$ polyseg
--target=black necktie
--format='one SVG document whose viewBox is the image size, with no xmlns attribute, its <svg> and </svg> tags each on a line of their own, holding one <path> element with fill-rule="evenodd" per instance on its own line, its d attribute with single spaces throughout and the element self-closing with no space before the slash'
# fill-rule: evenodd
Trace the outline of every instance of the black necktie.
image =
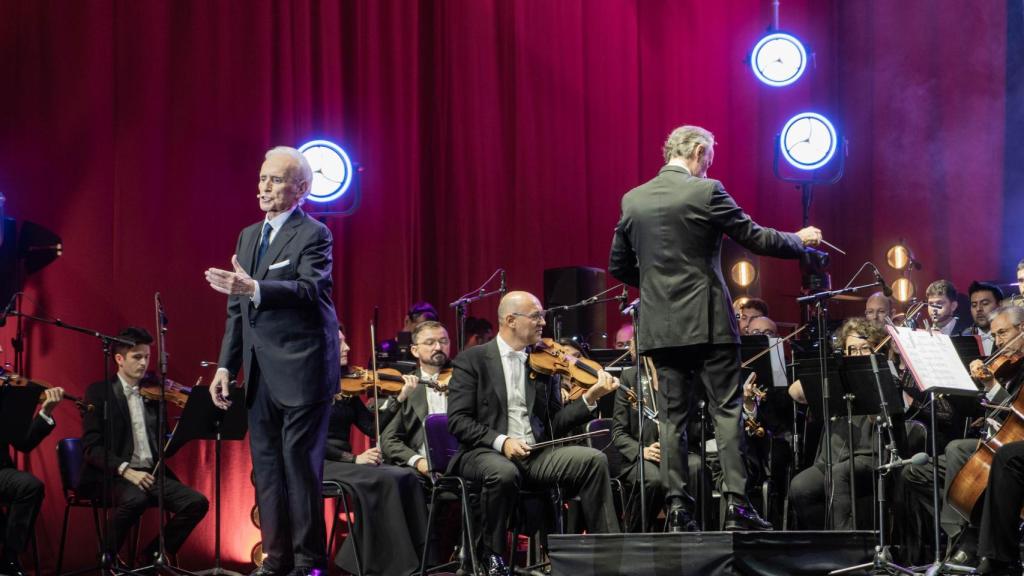
<svg viewBox="0 0 1024 576">
<path fill-rule="evenodd" d="M 260 261 L 268 249 L 270 241 L 270 235 L 273 229 L 268 221 L 263 228 L 261 239 L 258 250 L 256 261 L 254 268 L 259 266 Z"/>
</svg>

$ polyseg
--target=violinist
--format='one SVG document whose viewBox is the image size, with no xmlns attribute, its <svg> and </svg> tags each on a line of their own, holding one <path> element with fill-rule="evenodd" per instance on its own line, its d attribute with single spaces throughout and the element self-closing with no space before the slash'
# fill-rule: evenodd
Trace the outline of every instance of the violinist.
<svg viewBox="0 0 1024 576">
<path fill-rule="evenodd" d="M 44 498 L 44 483 L 29 472 L 19 470 L 11 457 L 10 446 L 5 443 L 0 443 L 0 501 L 7 503 L 8 509 L 4 538 L 3 554 L 0 558 L 0 574 L 18 576 L 25 574 L 18 557 L 24 551 L 31 536 L 34 532 L 34 525 Z M 55 427 L 53 411 L 65 396 L 62 388 L 55 387 L 45 390 L 40 410 L 20 441 L 12 443 L 17 450 L 26 454 L 35 448 Z"/>
<path fill-rule="evenodd" d="M 929 318 L 932 325 L 932 329 L 947 335 L 953 335 L 960 334 L 967 326 L 961 322 L 960 318 L 954 315 L 958 307 L 958 293 L 954 285 L 949 280 L 941 279 L 933 282 L 926 288 L 926 299 L 928 303 Z"/>
<path fill-rule="evenodd" d="M 892 299 L 888 297 L 882 292 L 875 292 L 869 296 L 865 303 L 865 318 L 870 322 L 880 328 L 884 328 L 887 318 L 891 318 L 893 314 L 893 304 Z"/>
<path fill-rule="evenodd" d="M 146 399 L 140 394 L 139 385 L 148 367 L 153 339 L 145 329 L 130 327 L 120 331 L 119 338 L 136 343 L 133 347 L 119 342 L 113 345 L 114 358 L 119 368 L 113 380 L 93 383 L 86 392 L 86 402 L 98 408 L 83 414 L 83 443 L 86 465 L 83 470 L 80 491 L 84 497 L 101 498 L 104 474 L 111 474 L 112 524 L 104 542 L 105 550 L 115 556 L 130 530 L 148 508 L 157 506 L 157 482 L 154 471 L 158 449 L 158 402 Z M 208 500 L 203 495 L 180 482 L 171 469 L 166 467 L 163 496 L 165 509 L 173 514 L 164 531 L 166 551 L 172 555 L 177 552 L 194 528 L 204 517 L 208 509 Z M 144 564 L 151 564 L 158 552 L 159 542 L 154 538 L 143 551 Z M 104 444 L 105 424 L 101 416 L 105 411 L 108 415 L 107 429 L 111 433 Z"/>
<path fill-rule="evenodd" d="M 384 341 L 379 346 L 380 359 L 387 362 L 404 361 L 415 361 L 411 351 L 411 334 L 413 330 L 419 323 L 427 321 L 437 321 L 439 316 L 434 306 L 430 302 L 423 301 L 412 304 L 404 317 L 402 330 L 396 334 L 395 338 Z"/>
<path fill-rule="evenodd" d="M 579 495 L 585 522 L 590 533 L 618 532 L 619 528 L 614 506 L 606 456 L 599 451 L 578 445 L 564 445 L 535 449 L 531 445 L 556 438 L 590 419 L 599 399 L 617 388 L 619 382 L 604 370 L 597 371 L 594 384 L 580 398 L 562 406 L 558 379 L 533 368 L 540 363 L 529 362 L 528 347 L 539 343 L 545 323 L 544 312 L 537 297 L 526 292 L 514 291 L 503 296 L 498 307 L 499 334 L 490 343 L 464 351 L 455 359 L 448 399 L 449 429 L 461 444 L 450 465 L 450 471 L 481 485 L 482 533 L 482 553 L 489 575 L 503 575 L 509 573 L 501 556 L 505 553 L 508 521 L 521 485 L 559 486 L 572 495 Z"/>
<path fill-rule="evenodd" d="M 399 413 L 382 432 L 381 446 L 385 460 L 399 466 L 408 466 L 426 478 L 429 474 L 424 439 L 423 422 L 428 414 L 447 413 L 447 380 L 438 378 L 449 361 L 450 340 L 447 330 L 439 321 L 425 321 L 413 328 L 411 353 L 418 359 L 418 370 L 403 377 L 411 390 Z"/>
<path fill-rule="evenodd" d="M 381 448 L 375 445 L 354 456 L 350 437 L 353 426 L 372 439 L 374 435 L 374 416 L 358 395 L 348 396 L 340 392 L 334 398 L 330 408 L 326 456 L 323 472 L 323 480 L 340 482 L 349 490 L 356 504 L 357 520 L 353 528 L 357 533 L 357 539 L 347 538 L 335 559 L 336 565 L 352 575 L 358 572 L 353 540 L 358 542 L 363 573 L 367 575 L 390 575 L 403 576 L 414 573 L 418 569 L 420 553 L 425 540 L 423 529 L 426 523 L 426 501 L 416 473 L 407 468 L 382 464 Z M 349 349 L 344 333 L 344 327 L 339 324 L 341 374 L 346 373 Z M 403 403 L 413 387 L 406 385 L 398 395 Z"/>
</svg>

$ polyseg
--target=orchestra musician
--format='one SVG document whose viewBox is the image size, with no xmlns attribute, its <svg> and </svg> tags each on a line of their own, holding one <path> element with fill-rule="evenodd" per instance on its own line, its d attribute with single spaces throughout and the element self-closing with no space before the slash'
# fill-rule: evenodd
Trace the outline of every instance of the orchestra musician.
<svg viewBox="0 0 1024 576">
<path fill-rule="evenodd" d="M 686 432 L 696 394 L 694 374 L 702 380 L 715 426 L 715 435 L 724 474 L 723 494 L 727 502 L 726 529 L 771 529 L 771 525 L 754 510 L 745 496 L 747 482 L 741 412 L 739 332 L 729 293 L 721 273 L 720 253 L 723 233 L 756 254 L 799 259 L 804 253 L 804 246 L 818 244 L 822 237 L 819 229 L 807 227 L 794 234 L 761 227 L 739 208 L 720 182 L 706 177 L 714 156 L 714 136 L 707 130 L 694 126 L 681 126 L 670 134 L 662 150 L 666 164 L 655 178 L 627 193 L 621 201 L 621 217 L 616 227 L 610 254 L 609 272 L 620 281 L 640 288 L 640 320 L 637 338 L 640 353 L 653 358 L 659 382 L 663 476 L 667 478 L 670 522 L 681 526 L 692 513 L 686 488 L 687 447 Z"/>
<path fill-rule="evenodd" d="M 493 326 L 486 318 L 472 317 L 465 318 L 465 342 L 464 349 L 466 349 L 489 342 L 494 337 Z"/>
<path fill-rule="evenodd" d="M 932 329 L 947 335 L 954 335 L 959 334 L 968 326 L 959 317 L 954 315 L 958 307 L 958 293 L 954 285 L 949 280 L 941 279 L 933 282 L 926 288 L 926 297 Z"/>
<path fill-rule="evenodd" d="M 600 398 L 618 388 L 618 381 L 602 369 L 598 373 L 597 382 L 578 399 L 563 406 L 557 378 L 539 373 L 529 367 L 529 347 L 539 342 L 545 322 L 543 309 L 535 295 L 514 290 L 503 297 L 498 306 L 498 335 L 490 343 L 463 351 L 454 361 L 448 399 L 449 429 L 461 444 L 450 465 L 450 471 L 481 485 L 482 535 L 482 557 L 487 559 L 487 572 L 492 575 L 509 574 L 502 557 L 506 548 L 506 530 L 520 487 L 526 485 L 557 486 L 579 496 L 586 526 L 591 533 L 617 532 L 619 528 L 614 505 L 606 457 L 599 451 L 576 444 L 531 449 L 531 445 L 558 437 L 567 431 L 590 420 Z"/>
<path fill-rule="evenodd" d="M 803 529 L 820 529 L 825 525 L 827 504 L 824 483 L 827 466 L 824 441 L 831 442 L 833 487 L 832 514 L 833 528 L 841 530 L 857 529 L 853 523 L 853 507 L 856 503 L 850 501 L 850 485 L 851 481 L 849 463 L 852 451 L 856 489 L 859 494 L 870 493 L 874 463 L 873 450 L 877 433 L 873 422 L 868 416 L 853 416 L 851 421 L 853 432 L 852 440 L 853 450 L 849 449 L 849 434 L 844 415 L 842 424 L 832 424 L 830 439 L 820 439 L 814 464 L 793 477 L 790 486 L 790 498 Z M 884 337 L 884 332 L 865 317 L 853 317 L 846 320 L 839 330 L 837 340 L 842 346 L 842 353 L 847 356 L 859 356 L 870 355 Z M 799 403 L 808 404 L 800 380 L 791 384 L 789 391 L 792 398 Z"/>
<path fill-rule="evenodd" d="M 950 542 L 946 556 L 954 563 L 960 565 L 972 565 L 976 563 L 978 548 L 978 527 L 959 515 L 944 498 L 940 514 L 940 523 Z M 1024 308 L 1016 306 L 1002 306 L 989 315 L 990 328 L 997 348 L 1006 353 L 1024 352 L 1024 338 L 1010 343 L 1020 332 L 1024 316 Z M 957 475 L 979 446 L 979 441 L 976 437 L 950 440 L 937 460 L 937 471 L 942 487 L 943 496 L 948 493 Z M 917 495 L 908 505 L 914 510 L 931 510 L 932 471 L 931 463 L 907 466 L 901 474 L 908 490 Z M 976 378 L 982 385 L 987 403 L 997 404 L 1008 399 L 1016 392 L 1024 378 L 1019 374 L 1007 382 L 999 382 L 994 378 Z M 975 360 L 971 366 L 973 372 L 980 366 L 981 360 Z M 995 414 L 990 417 L 999 421 L 1001 415 Z"/>
<path fill-rule="evenodd" d="M 992 354 L 994 339 L 990 331 L 989 316 L 1000 304 L 1003 299 L 1003 292 L 999 287 L 989 283 L 974 281 L 968 288 L 971 307 L 971 315 L 974 321 L 973 325 L 964 330 L 961 334 L 966 336 L 975 335 L 980 336 L 982 343 L 985 356 Z"/>
<path fill-rule="evenodd" d="M 887 297 L 884 293 L 879 291 L 870 295 L 865 303 L 865 318 L 880 328 L 884 328 L 886 319 L 892 317 L 893 309 L 893 303 L 891 298 Z"/>
<path fill-rule="evenodd" d="M 739 331 L 741 335 L 748 335 L 749 326 L 750 322 L 756 318 L 769 316 L 769 307 L 766 301 L 759 298 L 751 298 L 753 297 L 742 300 L 738 307 L 737 316 Z"/>
<path fill-rule="evenodd" d="M 64 397 L 64 390 L 58 386 L 45 390 L 39 411 L 21 438 L 9 444 L 5 442 L 0 443 L 0 500 L 7 504 L 7 516 L 4 530 L 3 553 L 0 557 L 0 574 L 11 576 L 22 576 L 26 574 L 19 561 L 19 555 L 24 552 L 34 531 L 35 522 L 41 508 L 44 497 L 45 485 L 34 474 L 19 470 L 11 456 L 10 447 L 27 454 L 52 432 L 55 426 L 53 412 Z"/>
<path fill-rule="evenodd" d="M 98 408 L 83 414 L 83 446 L 86 465 L 83 469 L 79 491 L 84 496 L 102 501 L 103 475 L 113 475 L 110 489 L 112 516 L 110 531 L 105 536 L 104 549 L 113 556 L 117 554 L 131 528 L 148 508 L 157 506 L 157 480 L 154 474 L 160 439 L 158 430 L 159 402 L 143 398 L 139 387 L 148 367 L 153 339 L 145 329 L 130 327 L 121 331 L 117 337 L 136 344 L 132 346 L 118 342 L 113 345 L 114 358 L 118 368 L 114 379 L 94 383 L 86 390 L 86 402 Z M 166 466 L 163 496 L 165 509 L 173 513 L 164 530 L 166 552 L 175 554 L 207 512 L 209 504 L 206 497 L 179 481 L 170 468 Z M 152 563 L 159 551 L 159 540 L 155 538 L 142 550 L 146 564 Z M 105 424 L 102 416 L 105 405 L 109 421 Z"/>
<path fill-rule="evenodd" d="M 983 559 L 976 572 L 983 576 L 1019 576 L 1022 572 L 1020 544 L 1021 511 L 1024 506 L 1024 440 L 1003 445 L 993 457 L 990 474 L 984 497 L 981 519 L 979 523 L 979 541 L 978 552 Z"/>
<path fill-rule="evenodd" d="M 416 361 L 411 351 L 411 333 L 418 324 L 425 321 L 437 321 L 439 316 L 435 308 L 431 303 L 423 301 L 414 303 L 407 312 L 403 320 L 403 329 L 393 338 L 380 343 L 379 350 L 382 358 L 388 362 L 401 361 Z"/>
<path fill-rule="evenodd" d="M 424 531 L 427 509 L 425 495 L 415 472 L 409 468 L 382 464 L 382 452 L 379 446 L 369 448 L 355 456 L 352 450 L 351 431 L 354 427 L 370 438 L 375 436 L 374 416 L 358 395 L 348 396 L 340 392 L 334 396 L 330 410 L 323 479 L 341 482 L 351 494 L 355 504 L 357 518 L 353 528 L 357 537 L 346 539 L 335 559 L 335 564 L 350 574 L 358 573 L 354 540 L 358 543 L 362 574 L 407 576 L 419 568 L 419 555 L 425 543 Z M 339 325 L 340 361 L 345 374 L 349 350 L 343 330 Z M 417 387 L 407 381 L 399 393 L 397 405 L 403 408 Z"/>
</svg>

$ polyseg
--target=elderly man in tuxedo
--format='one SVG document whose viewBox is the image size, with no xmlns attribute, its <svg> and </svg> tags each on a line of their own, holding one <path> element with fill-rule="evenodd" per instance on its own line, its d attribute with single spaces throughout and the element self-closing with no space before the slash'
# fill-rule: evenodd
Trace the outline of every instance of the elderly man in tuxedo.
<svg viewBox="0 0 1024 576">
<path fill-rule="evenodd" d="M 538 299 L 530 293 L 517 291 L 505 294 L 498 307 L 499 333 L 491 342 L 466 350 L 456 358 L 448 396 L 449 430 L 460 440 L 460 447 L 451 464 L 451 470 L 482 485 L 483 551 L 489 575 L 508 574 L 500 555 L 505 552 L 507 523 L 521 486 L 557 486 L 580 496 L 586 524 L 590 532 L 617 532 L 619 528 L 614 506 L 606 457 L 601 452 L 578 445 L 551 446 L 534 450 L 534 444 L 555 438 L 591 419 L 598 399 L 618 388 L 618 380 L 602 370 L 595 385 L 579 399 L 563 406 L 557 379 L 535 372 L 528 363 L 529 347 L 538 343 L 545 323 L 544 312 Z"/>
<path fill-rule="evenodd" d="M 667 482 L 672 528 L 689 525 L 689 498 L 685 491 L 686 467 L 686 425 L 696 405 L 694 383 L 701 380 L 706 392 L 724 475 L 723 492 L 727 502 L 726 529 L 771 529 L 745 499 L 746 473 L 741 417 L 742 389 L 739 381 L 740 367 L 739 332 L 728 289 L 722 276 L 720 258 L 722 238 L 725 234 L 755 254 L 796 259 L 804 254 L 804 245 L 818 244 L 822 233 L 813 226 L 790 234 L 759 226 L 742 211 L 720 182 L 706 177 L 714 157 L 714 136 L 707 130 L 694 126 L 680 126 L 670 134 L 662 151 L 666 163 L 655 178 L 625 194 L 621 202 L 621 218 L 615 230 L 610 256 L 609 272 L 620 281 L 640 288 L 640 315 L 637 339 L 640 353 L 651 357 L 656 367 L 662 404 L 662 470 Z"/>
<path fill-rule="evenodd" d="M 244 368 L 251 448 L 265 560 L 255 575 L 306 575 L 327 568 L 323 503 L 320 493 L 330 401 L 340 382 L 338 324 L 332 300 L 332 235 L 326 226 L 305 214 L 299 207 L 311 188 L 312 172 L 307 160 L 295 148 L 277 147 L 267 152 L 259 174 L 258 201 L 265 218 L 241 231 L 232 261 L 232 270 L 208 269 L 205 277 L 214 290 L 228 295 L 227 318 L 217 372 L 209 388 L 215 404 L 224 409 L 229 406 L 227 388 L 232 375 Z"/>
</svg>

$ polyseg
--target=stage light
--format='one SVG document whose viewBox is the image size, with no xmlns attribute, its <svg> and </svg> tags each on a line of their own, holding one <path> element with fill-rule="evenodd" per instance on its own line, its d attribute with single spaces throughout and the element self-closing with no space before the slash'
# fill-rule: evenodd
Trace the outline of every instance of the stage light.
<svg viewBox="0 0 1024 576">
<path fill-rule="evenodd" d="M 886 251 L 886 258 L 887 264 L 892 268 L 896 270 L 914 269 L 921 270 L 921 265 L 915 258 L 911 250 L 901 241 L 901 242 L 892 246 Z"/>
<path fill-rule="evenodd" d="M 741 296 L 733 301 L 733 308 L 737 315 L 744 305 L 750 300 L 750 296 Z"/>
<path fill-rule="evenodd" d="M 326 140 L 314 140 L 302 145 L 299 150 L 305 156 L 313 171 L 313 180 L 308 199 L 318 203 L 326 203 L 336 200 L 344 195 L 352 184 L 353 170 L 352 163 L 348 155 L 341 147 L 334 143 Z"/>
<path fill-rule="evenodd" d="M 915 287 L 912 281 L 908 278 L 898 278 L 891 286 L 894 298 L 899 302 L 903 303 L 907 303 L 914 297 Z"/>
<path fill-rule="evenodd" d="M 741 287 L 745 288 L 751 285 L 757 278 L 757 270 L 753 264 L 748 260 L 743 259 L 735 263 L 730 270 L 730 276 L 734 283 Z"/>
<path fill-rule="evenodd" d="M 764 37 L 755 45 L 751 55 L 751 67 L 756 77 L 765 84 L 775 87 L 787 86 L 800 78 L 806 68 L 807 62 L 807 53 L 802 43 L 792 35 L 778 32 L 774 32 Z"/>
<path fill-rule="evenodd" d="M 819 114 L 811 112 L 804 112 L 792 117 L 783 127 L 779 140 L 780 146 L 779 150 L 788 163 L 796 169 L 808 171 L 820 168 L 829 162 L 833 157 L 837 148 L 838 138 L 834 127 L 828 119 Z"/>
</svg>

